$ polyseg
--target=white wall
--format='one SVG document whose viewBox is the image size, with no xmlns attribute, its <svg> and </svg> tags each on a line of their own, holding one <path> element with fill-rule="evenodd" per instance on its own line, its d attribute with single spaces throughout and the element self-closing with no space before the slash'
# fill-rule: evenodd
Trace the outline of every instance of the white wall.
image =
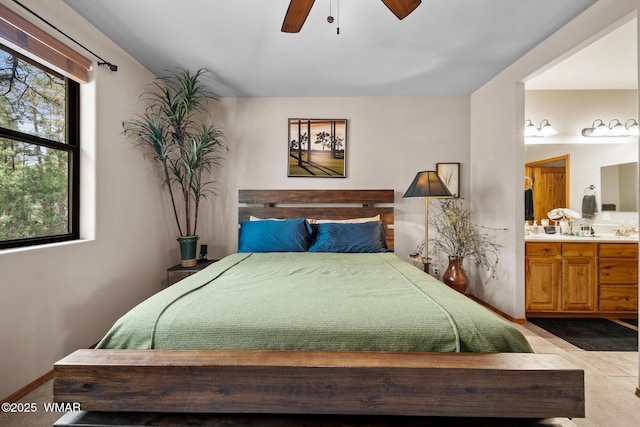
<svg viewBox="0 0 640 427">
<path fill-rule="evenodd" d="M 522 194 L 524 167 L 524 81 L 570 55 L 619 25 L 637 16 L 638 0 L 600 0 L 587 10 L 518 60 L 471 95 L 471 206 L 480 222 L 505 226 L 508 230 L 499 240 L 505 247 L 499 280 L 494 286 L 474 289 L 474 293 L 512 316 L 524 317 L 524 240 L 522 230 L 523 207 Z M 491 168 L 486 165 L 499 166 Z"/>
<path fill-rule="evenodd" d="M 0 399 L 5 397 L 52 369 L 53 363 L 73 350 L 94 344 L 115 319 L 140 300 L 161 288 L 167 266 L 174 260 L 166 249 L 173 244 L 173 232 L 165 221 L 165 207 L 154 175 L 149 173 L 149 163 L 121 136 L 122 120 L 128 118 L 136 105 L 137 95 L 154 76 L 77 15 L 60 0 L 25 1 L 31 8 L 101 55 L 119 66 L 119 72 L 113 73 L 102 67 L 92 70 L 90 83 L 81 87 L 82 198 L 82 240 L 78 242 L 0 251 Z M 6 5 L 25 17 L 25 12 L 12 2 Z"/>
<path fill-rule="evenodd" d="M 468 144 L 469 138 L 469 96 L 443 96 L 436 97 L 257 98 L 224 98 L 218 107 L 232 149 L 220 173 L 220 186 L 224 189 L 215 201 L 216 207 L 212 213 L 203 216 L 202 223 L 212 224 L 203 234 L 202 241 L 213 241 L 216 255 L 224 255 L 237 250 L 237 223 L 238 189 L 395 189 L 395 248 L 398 255 L 404 259 L 424 238 L 424 205 L 422 199 L 401 199 L 418 170 L 435 170 L 436 162 L 461 162 L 461 193 L 464 198 L 468 196 L 469 162 Z M 346 178 L 287 178 L 288 136 L 287 119 L 294 117 L 319 118 L 347 118 Z M 437 201 L 429 205 L 437 210 Z"/>
</svg>

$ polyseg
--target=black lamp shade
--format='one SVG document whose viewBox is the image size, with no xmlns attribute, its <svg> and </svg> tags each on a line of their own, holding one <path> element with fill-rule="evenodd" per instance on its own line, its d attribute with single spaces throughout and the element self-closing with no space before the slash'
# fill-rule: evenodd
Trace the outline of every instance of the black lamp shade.
<svg viewBox="0 0 640 427">
<path fill-rule="evenodd" d="M 404 198 L 413 197 L 450 197 L 452 195 L 442 180 L 441 180 L 436 171 L 422 171 L 417 173 L 413 181 L 402 197 Z"/>
</svg>

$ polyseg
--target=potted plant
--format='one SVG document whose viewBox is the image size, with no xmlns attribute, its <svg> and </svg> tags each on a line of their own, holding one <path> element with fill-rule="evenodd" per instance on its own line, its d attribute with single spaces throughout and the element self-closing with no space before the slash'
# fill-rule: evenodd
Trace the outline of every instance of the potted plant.
<svg viewBox="0 0 640 427">
<path fill-rule="evenodd" d="M 462 293 L 466 291 L 468 284 L 468 279 L 464 270 L 463 263 L 465 258 L 473 259 L 477 267 L 482 268 L 490 272 L 489 279 L 495 277 L 501 246 L 491 241 L 486 234 L 479 233 L 477 225 L 472 221 L 471 211 L 462 207 L 461 202 L 457 199 L 439 199 L 441 209 L 439 213 L 430 217 L 429 223 L 436 231 L 434 238 L 430 239 L 432 253 L 448 256 L 448 266 L 442 277 L 442 281 Z"/>
<path fill-rule="evenodd" d="M 221 162 L 223 152 L 227 150 L 223 132 L 206 121 L 206 103 L 217 98 L 210 94 L 200 82 L 200 78 L 206 71 L 201 69 L 194 73 L 184 70 L 177 70 L 174 74 L 156 79 L 151 90 L 142 94 L 140 98 L 148 104 L 143 113 L 136 114 L 134 118 L 123 123 L 124 133 L 145 149 L 145 156 L 150 158 L 158 165 L 163 188 L 169 192 L 172 207 L 179 235 L 178 239 L 180 243 L 182 266 L 189 267 L 196 264 L 197 230 L 200 201 L 213 193 L 211 173 Z"/>
</svg>

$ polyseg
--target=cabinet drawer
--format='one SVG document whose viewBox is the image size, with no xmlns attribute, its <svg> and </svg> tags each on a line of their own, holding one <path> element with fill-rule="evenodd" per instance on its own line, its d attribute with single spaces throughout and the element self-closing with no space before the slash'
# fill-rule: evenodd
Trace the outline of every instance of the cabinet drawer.
<svg viewBox="0 0 640 427">
<path fill-rule="evenodd" d="M 526 243 L 525 250 L 526 256 L 553 256 L 561 254 L 561 243 L 555 242 L 549 242 L 547 243 Z"/>
<path fill-rule="evenodd" d="M 636 258 L 638 253 L 637 243 L 603 243 L 599 245 L 599 256 L 602 257 L 625 258 Z"/>
<path fill-rule="evenodd" d="M 623 286 L 607 285 L 605 286 L 600 286 L 599 309 L 603 311 L 637 311 L 638 307 L 638 286 Z"/>
<path fill-rule="evenodd" d="M 595 256 L 596 250 L 596 244 L 592 243 L 562 243 L 562 256 L 573 256 L 584 257 Z"/>
<path fill-rule="evenodd" d="M 619 259 L 608 258 L 604 259 L 602 257 L 599 261 L 599 279 L 600 283 L 614 283 L 637 284 L 638 280 L 638 263 L 636 259 L 623 258 Z"/>
</svg>

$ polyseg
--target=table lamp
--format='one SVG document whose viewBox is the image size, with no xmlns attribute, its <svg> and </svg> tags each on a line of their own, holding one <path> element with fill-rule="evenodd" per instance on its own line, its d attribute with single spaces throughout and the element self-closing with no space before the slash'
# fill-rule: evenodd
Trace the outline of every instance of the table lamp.
<svg viewBox="0 0 640 427">
<path fill-rule="evenodd" d="M 430 197 L 451 197 L 452 195 L 444 183 L 438 175 L 436 171 L 422 171 L 417 173 L 413 181 L 402 197 L 404 198 L 415 197 L 425 197 L 425 260 L 422 262 L 426 263 L 425 271 L 429 273 L 429 268 L 430 260 L 428 254 L 428 223 L 429 209 L 428 205 Z"/>
</svg>

